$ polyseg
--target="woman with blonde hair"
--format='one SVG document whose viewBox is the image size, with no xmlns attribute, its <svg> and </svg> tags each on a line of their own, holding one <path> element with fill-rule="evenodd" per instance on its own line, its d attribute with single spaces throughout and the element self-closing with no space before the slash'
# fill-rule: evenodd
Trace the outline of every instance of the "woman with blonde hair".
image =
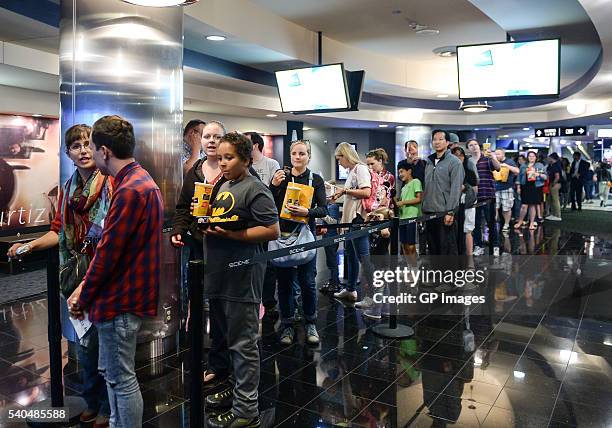
<svg viewBox="0 0 612 428">
<path fill-rule="evenodd" d="M 341 223 L 350 223 L 359 224 L 364 222 L 367 214 L 362 201 L 370 196 L 371 186 L 371 179 L 370 172 L 353 147 L 348 142 L 341 142 L 335 150 L 335 158 L 342 167 L 348 169 L 349 173 L 345 183 L 345 187 L 339 190 L 332 196 L 333 202 L 345 195 Z M 360 258 L 367 258 L 369 254 L 369 239 L 367 235 L 345 242 L 345 258 L 348 269 L 348 281 L 346 287 L 337 293 L 334 293 L 334 297 L 355 302 L 358 295 L 356 288 L 360 264 Z"/>
<path fill-rule="evenodd" d="M 295 216 L 304 218 L 314 235 L 315 231 L 315 219 L 324 217 L 328 215 L 324 180 L 320 175 L 312 173 L 308 168 L 311 157 L 311 147 L 309 142 L 304 140 L 293 141 L 290 147 L 290 156 L 292 167 L 290 171 L 280 169 L 273 174 L 269 187 L 273 196 L 279 214 L 285 209 Z M 306 342 L 311 345 L 316 345 L 320 342 L 316 326 L 317 307 L 316 272 L 316 257 L 307 263 L 293 267 L 277 267 L 276 271 L 278 282 L 278 298 L 281 315 L 280 344 L 288 346 L 294 343 L 295 331 L 293 327 L 295 314 L 293 284 L 297 283 L 300 288 L 302 299 L 302 306 L 305 322 Z M 288 204 L 284 207 L 285 194 L 290 183 L 295 183 L 312 186 L 315 190 L 310 207 L 305 207 L 298 204 Z M 280 225 L 281 233 L 293 232 L 296 226 L 296 222 L 280 218 Z"/>
</svg>

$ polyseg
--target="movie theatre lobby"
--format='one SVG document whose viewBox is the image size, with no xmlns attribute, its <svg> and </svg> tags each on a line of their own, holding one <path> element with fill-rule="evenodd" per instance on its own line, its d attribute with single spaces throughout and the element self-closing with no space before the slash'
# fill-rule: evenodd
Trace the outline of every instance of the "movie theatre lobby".
<svg viewBox="0 0 612 428">
<path fill-rule="evenodd" d="M 0 428 L 44 427 L 125 428 L 389 427 L 612 428 L 612 25 L 611 0 L 0 0 Z"/>
</svg>

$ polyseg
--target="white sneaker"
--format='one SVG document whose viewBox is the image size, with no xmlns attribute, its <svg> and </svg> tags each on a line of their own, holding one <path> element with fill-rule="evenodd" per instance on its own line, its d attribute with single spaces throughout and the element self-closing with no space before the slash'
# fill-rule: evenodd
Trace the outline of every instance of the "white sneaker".
<svg viewBox="0 0 612 428">
<path fill-rule="evenodd" d="M 546 220 L 553 221 L 562 221 L 562 218 L 552 215 L 549 215 L 551 216 L 546 217 Z"/>
<path fill-rule="evenodd" d="M 334 297 L 340 299 L 345 299 L 354 302 L 357 300 L 357 292 L 355 291 L 349 291 L 346 289 L 342 289 L 342 290 L 336 293 L 334 293 Z"/>
<path fill-rule="evenodd" d="M 483 247 L 475 246 L 473 251 L 473 255 L 476 256 L 480 256 L 484 254 L 485 250 Z"/>
<path fill-rule="evenodd" d="M 364 299 L 360 301 L 355 303 L 355 307 L 359 309 L 367 309 L 373 306 L 373 299 L 369 297 L 365 297 Z"/>
</svg>

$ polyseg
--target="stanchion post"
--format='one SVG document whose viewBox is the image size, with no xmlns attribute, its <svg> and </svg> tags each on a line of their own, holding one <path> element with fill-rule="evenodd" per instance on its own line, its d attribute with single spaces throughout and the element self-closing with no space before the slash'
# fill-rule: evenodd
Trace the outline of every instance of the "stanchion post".
<svg viewBox="0 0 612 428">
<path fill-rule="evenodd" d="M 392 305 L 388 324 L 380 324 L 373 327 L 372 330 L 376 335 L 386 338 L 395 339 L 401 339 L 410 337 L 414 335 L 414 331 L 411 327 L 400 324 L 397 323 L 398 308 L 398 304 L 396 303 Z M 390 236 L 391 244 L 390 249 L 391 255 L 391 259 L 397 263 L 399 260 L 399 218 L 393 218 L 391 221 L 391 227 Z M 398 289 L 397 281 L 394 280 L 390 292 L 393 295 L 397 295 Z"/>
<path fill-rule="evenodd" d="M 391 256 L 391 260 L 397 261 L 399 253 L 399 218 L 396 217 L 391 220 L 390 240 L 391 242 L 390 250 Z M 398 303 L 394 303 L 391 308 L 389 323 L 389 328 L 395 330 L 397 327 Z M 398 295 L 398 286 L 396 281 L 393 281 L 393 287 L 390 291 L 392 295 Z"/>
<path fill-rule="evenodd" d="M 48 334 L 50 361 L 50 365 L 51 403 L 53 407 L 63 407 L 64 403 L 63 390 L 61 345 L 60 299 L 59 278 L 59 253 L 57 248 L 52 248 L 47 253 L 47 289 L 48 311 Z"/>
<path fill-rule="evenodd" d="M 190 310 L 189 334 L 190 340 L 190 364 L 191 372 L 190 395 L 190 427 L 195 428 L 201 428 L 204 426 L 203 407 L 203 372 L 202 368 L 203 348 L 203 318 L 204 274 L 205 260 L 195 260 L 189 262 L 189 280 Z"/>
<path fill-rule="evenodd" d="M 59 260 L 59 252 L 56 246 L 47 251 L 47 302 L 50 379 L 51 399 L 47 399 L 32 405 L 30 409 L 35 416 L 37 409 L 39 414 L 53 408 L 63 408 L 63 423 L 76 423 L 87 407 L 85 402 L 81 397 L 71 396 L 63 397 L 63 382 L 62 351 L 61 346 L 62 336 L 60 310 Z M 57 422 L 42 418 L 33 417 L 26 418 L 26 424 L 33 427 L 56 426 Z"/>
</svg>

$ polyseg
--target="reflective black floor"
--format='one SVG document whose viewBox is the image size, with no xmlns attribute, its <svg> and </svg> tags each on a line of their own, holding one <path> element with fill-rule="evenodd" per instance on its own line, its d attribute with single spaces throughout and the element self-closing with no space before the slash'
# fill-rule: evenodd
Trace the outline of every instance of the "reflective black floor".
<svg viewBox="0 0 612 428">
<path fill-rule="evenodd" d="M 372 333 L 372 322 L 363 319 L 360 311 L 320 294 L 318 324 L 322 344 L 315 348 L 305 346 L 303 329 L 299 328 L 298 341 L 288 349 L 278 346 L 274 323 L 263 320 L 261 328 L 261 353 L 260 411 L 263 426 L 329 427 L 333 426 L 380 427 L 434 427 L 450 425 L 473 427 L 611 427 L 612 420 L 612 246 L 599 238 L 564 232 L 558 229 L 541 228 L 535 232 L 508 236 L 503 246 L 508 254 L 521 255 L 518 271 L 536 267 L 542 280 L 518 289 L 502 279 L 492 291 L 489 304 L 469 307 L 469 313 L 460 308 L 433 307 L 416 315 L 400 317 L 400 322 L 415 327 L 415 337 L 399 341 L 379 338 Z M 0 306 L 0 427 L 24 426 L 7 419 L 8 410 L 20 408 L 49 397 L 49 381 L 46 301 L 45 296 Z M 145 404 L 144 419 L 147 427 L 189 427 L 189 350 L 180 349 L 177 353 L 137 366 Z M 79 369 L 64 343 L 64 374 L 66 394 L 79 394 Z M 465 348 L 466 317 L 476 345 L 474 351 Z M 546 254 L 560 254 L 556 259 L 546 258 Z M 588 275 L 599 269 L 598 275 Z"/>
</svg>

